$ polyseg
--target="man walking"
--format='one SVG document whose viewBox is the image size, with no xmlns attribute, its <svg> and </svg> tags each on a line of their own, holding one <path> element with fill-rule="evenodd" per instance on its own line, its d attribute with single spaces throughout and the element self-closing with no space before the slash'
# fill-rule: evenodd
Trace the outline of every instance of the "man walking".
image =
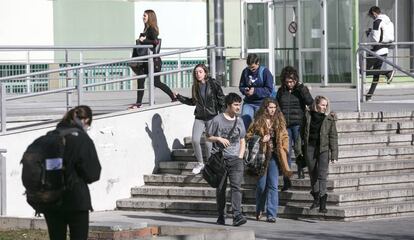
<svg viewBox="0 0 414 240">
<path fill-rule="evenodd" d="M 274 84 L 273 77 L 270 71 L 265 67 L 260 65 L 258 56 L 253 53 L 248 55 L 246 62 L 248 66 L 242 71 L 239 87 L 240 92 L 245 96 L 244 98 L 242 110 L 242 119 L 247 130 L 254 117 L 255 112 L 259 109 L 261 104 L 264 98 L 271 97 L 274 92 Z"/>
<path fill-rule="evenodd" d="M 214 117 L 207 130 L 208 140 L 209 141 L 213 142 L 212 154 L 221 151 L 222 153 L 227 171 L 227 175 L 222 187 L 217 188 L 216 195 L 218 214 L 217 224 L 221 225 L 225 225 L 226 190 L 227 182 L 227 176 L 229 177 L 231 190 L 231 204 L 233 212 L 233 226 L 239 226 L 246 223 L 246 218 L 242 215 L 241 208 L 242 195 L 241 190 L 241 185 L 243 178 L 243 160 L 242 160 L 245 149 L 245 128 L 243 122 L 237 115 L 240 111 L 242 98 L 235 93 L 229 93 L 225 98 L 226 109 L 224 113 L 221 113 Z"/>
<path fill-rule="evenodd" d="M 372 6 L 367 14 L 374 20 L 373 27 L 368 29 L 366 32 L 368 38 L 371 42 L 382 43 L 388 43 L 394 41 L 394 26 L 390 19 L 386 14 L 382 14 L 380 8 L 376 6 Z M 385 75 L 387 79 L 387 84 L 390 84 L 395 74 L 395 70 L 391 70 L 389 71 L 376 71 L 372 73 L 367 72 L 367 75 L 373 75 L 373 79 L 369 90 L 366 96 L 366 101 L 371 101 L 373 95 L 379 80 L 380 73 L 381 74 Z M 367 60 L 367 65 L 366 70 L 380 70 L 382 66 L 383 61 L 369 54 Z M 371 50 L 380 56 L 386 58 L 389 52 L 389 45 L 381 44 L 379 45 L 374 45 Z"/>
</svg>

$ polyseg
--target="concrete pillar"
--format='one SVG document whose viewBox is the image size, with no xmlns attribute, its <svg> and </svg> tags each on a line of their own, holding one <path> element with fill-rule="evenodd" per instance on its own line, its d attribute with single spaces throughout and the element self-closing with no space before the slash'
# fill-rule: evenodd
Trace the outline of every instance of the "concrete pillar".
<svg viewBox="0 0 414 240">
<path fill-rule="evenodd" d="M 214 26 L 214 37 L 216 48 L 217 46 L 216 53 L 216 76 L 217 80 L 222 82 L 222 86 L 223 84 L 224 86 L 226 78 L 225 75 L 226 71 L 224 51 L 224 0 L 214 0 L 214 17 L 215 21 Z"/>
</svg>

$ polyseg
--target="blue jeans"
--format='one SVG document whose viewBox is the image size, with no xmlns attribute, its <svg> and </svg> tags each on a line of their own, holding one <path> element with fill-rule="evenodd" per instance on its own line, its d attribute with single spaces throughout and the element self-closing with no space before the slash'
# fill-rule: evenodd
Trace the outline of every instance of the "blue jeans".
<svg viewBox="0 0 414 240">
<path fill-rule="evenodd" d="M 276 162 L 277 158 L 274 154 L 268 164 L 267 174 L 260 177 L 258 180 L 256 188 L 256 213 L 264 212 L 265 203 L 267 202 L 266 206 L 266 210 L 267 218 L 276 218 L 277 216 L 278 205 L 279 201 L 278 196 L 278 183 L 279 171 L 278 166 Z"/>
<path fill-rule="evenodd" d="M 241 116 L 246 130 L 247 130 L 254 117 L 255 113 L 257 112 L 260 107 L 260 105 L 253 104 L 247 103 L 243 103 Z"/>
<path fill-rule="evenodd" d="M 296 140 L 300 133 L 300 125 L 294 125 L 287 128 L 289 140 L 289 147 L 288 162 L 289 168 L 291 165 L 291 160 L 293 152 L 293 146 Z M 283 178 L 284 182 L 284 187 L 289 179 L 286 177 Z"/>
</svg>

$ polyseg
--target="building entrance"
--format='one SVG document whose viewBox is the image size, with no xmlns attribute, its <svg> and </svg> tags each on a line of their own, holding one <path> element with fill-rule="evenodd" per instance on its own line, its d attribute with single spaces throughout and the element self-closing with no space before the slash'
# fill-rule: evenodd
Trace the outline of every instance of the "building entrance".
<svg viewBox="0 0 414 240">
<path fill-rule="evenodd" d="M 277 83 L 281 84 L 278 76 L 283 67 L 290 65 L 296 67 L 299 71 L 301 80 L 306 83 L 320 83 L 325 86 L 331 83 L 351 83 L 351 73 L 353 64 L 352 47 L 352 8 L 353 0 L 289 0 L 269 1 L 245 0 L 243 4 L 242 19 L 243 32 L 242 51 L 246 53 L 255 53 L 259 55 L 263 64 L 267 65 L 276 78 Z"/>
</svg>

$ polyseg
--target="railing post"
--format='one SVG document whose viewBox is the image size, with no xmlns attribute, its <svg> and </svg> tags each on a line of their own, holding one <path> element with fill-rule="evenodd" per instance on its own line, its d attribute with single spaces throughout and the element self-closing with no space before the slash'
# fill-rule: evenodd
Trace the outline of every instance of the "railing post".
<svg viewBox="0 0 414 240">
<path fill-rule="evenodd" d="M 6 167 L 6 159 L 3 154 L 7 152 L 5 149 L 0 149 L 0 215 L 4 216 L 5 215 L 7 214 L 6 208 L 7 206 L 7 186 L 6 182 L 7 178 Z"/>
<path fill-rule="evenodd" d="M 6 114 L 6 99 L 5 101 L 6 95 L 6 91 L 5 84 L 1 82 L 0 85 L 0 90 L 1 108 L 1 112 L 0 116 L 1 124 L 1 133 L 5 133 L 6 131 L 6 121 L 7 123 Z"/>
<path fill-rule="evenodd" d="M 215 49 L 216 47 L 210 49 L 210 73 L 211 77 L 215 79 L 216 77 L 216 54 Z"/>
<path fill-rule="evenodd" d="M 78 105 L 82 105 L 83 101 L 83 82 L 84 70 L 85 69 L 81 68 L 79 70 L 77 86 L 78 104 Z M 80 66 L 84 65 L 83 64 L 83 53 L 84 52 L 80 51 Z"/>
<path fill-rule="evenodd" d="M 30 63 L 30 51 L 27 51 L 26 68 L 26 74 L 29 74 L 31 70 Z M 31 82 L 31 77 L 26 77 L 26 85 L 27 93 L 30 93 L 31 91 L 31 87 L 30 80 Z"/>
<path fill-rule="evenodd" d="M 182 72 L 180 71 L 181 72 L 177 73 L 177 79 L 178 77 L 177 81 L 178 85 L 179 86 L 183 87 L 182 76 Z M 178 61 L 177 66 L 178 70 L 181 70 L 182 67 L 181 58 L 181 54 L 179 54 L 178 57 Z"/>
<path fill-rule="evenodd" d="M 151 52 L 149 48 L 148 51 L 149 55 L 148 62 L 148 69 L 149 87 L 149 106 L 153 106 L 155 102 L 154 93 L 155 93 L 154 80 L 154 63 L 152 55 L 153 55 L 152 50 Z"/>
<path fill-rule="evenodd" d="M 365 95 L 365 85 L 364 87 L 366 80 L 367 63 L 366 60 L 367 56 L 366 51 L 363 51 L 362 68 L 362 73 L 361 90 L 361 102 L 365 102 L 364 93 Z"/>
<path fill-rule="evenodd" d="M 66 91 L 66 110 L 68 111 L 70 109 L 71 99 L 71 91 Z M 69 87 L 70 79 L 72 79 L 72 75 L 73 71 L 66 71 L 66 87 Z M 65 59 L 66 67 L 69 67 L 69 60 L 68 51 L 69 50 L 65 49 Z"/>
<path fill-rule="evenodd" d="M 359 52 L 357 49 L 356 54 L 356 65 L 357 75 L 356 86 L 356 90 L 357 110 L 359 112 L 361 112 L 361 75 L 362 77 L 361 72 L 359 57 Z"/>
</svg>

